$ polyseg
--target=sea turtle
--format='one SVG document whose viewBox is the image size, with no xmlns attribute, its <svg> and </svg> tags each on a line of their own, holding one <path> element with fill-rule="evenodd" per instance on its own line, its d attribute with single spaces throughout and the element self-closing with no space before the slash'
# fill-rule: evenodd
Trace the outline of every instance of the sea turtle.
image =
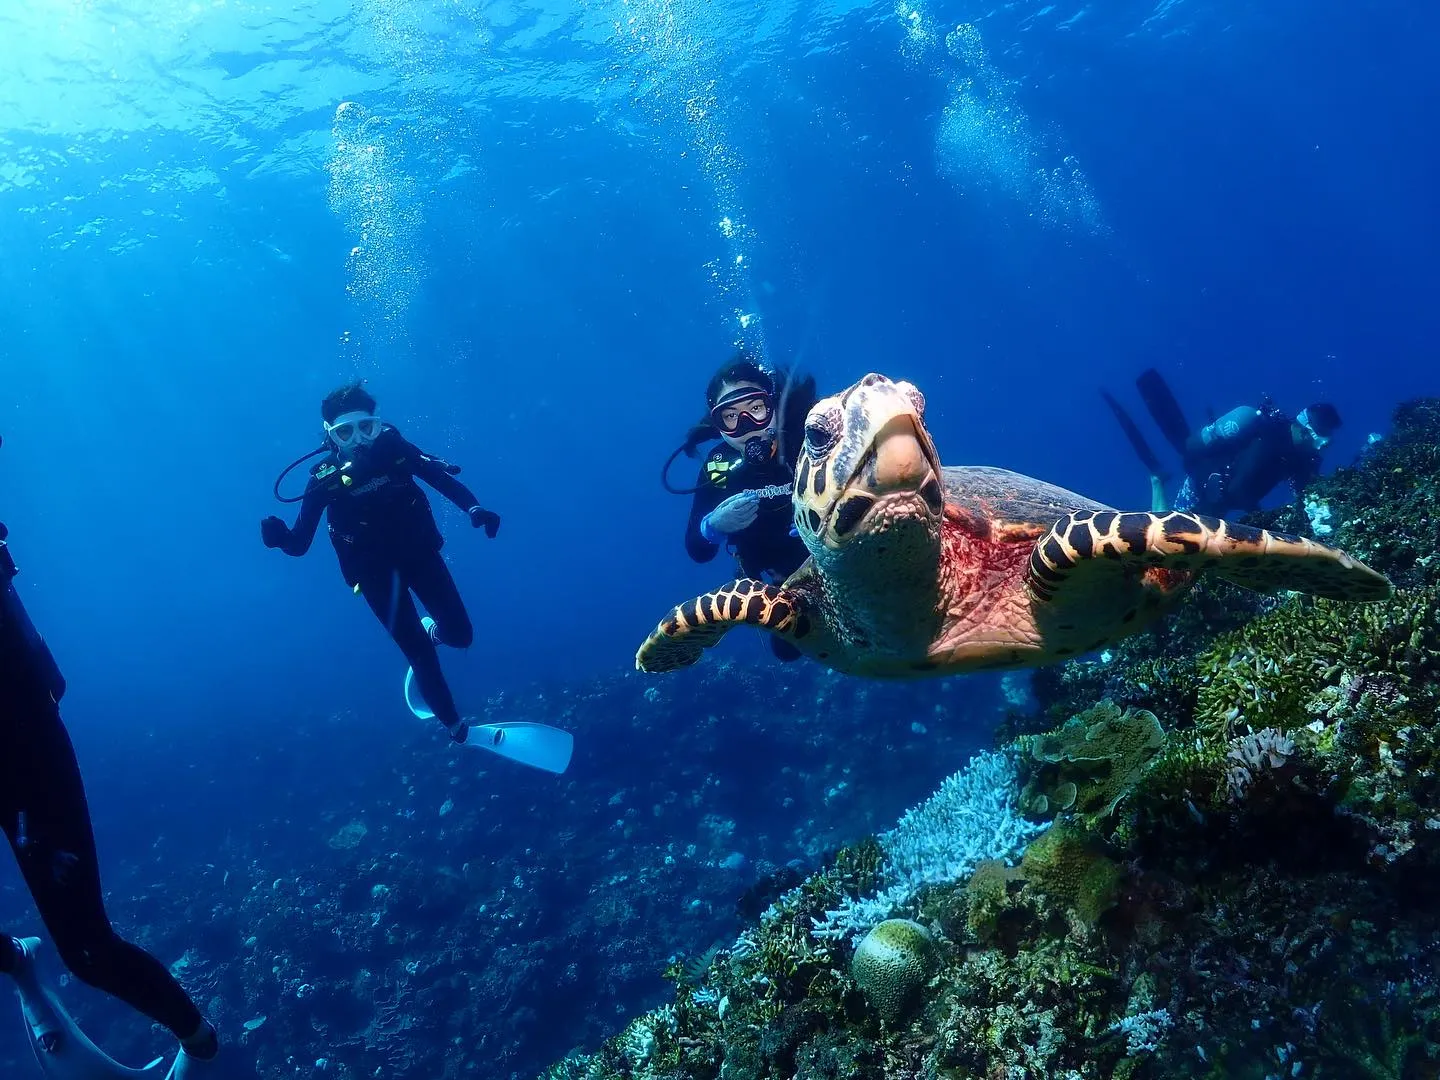
<svg viewBox="0 0 1440 1080">
<path fill-rule="evenodd" d="M 819 401 L 809 413 L 792 492 L 796 527 L 811 556 L 783 585 L 743 578 L 674 608 L 640 647 L 635 666 L 650 673 L 688 666 L 734 626 L 752 624 L 791 641 L 801 652 L 840 672 L 883 678 L 904 678 L 1045 665 L 1100 648 L 1144 629 L 1188 591 L 1203 571 L 1258 592 L 1293 590 L 1338 600 L 1378 601 L 1392 593 L 1388 579 L 1342 552 L 1303 538 L 1185 513 L 1122 512 L 1067 490 L 999 467 L 942 467 L 923 421 L 924 399 L 914 386 L 871 373 L 842 393 Z"/>
</svg>

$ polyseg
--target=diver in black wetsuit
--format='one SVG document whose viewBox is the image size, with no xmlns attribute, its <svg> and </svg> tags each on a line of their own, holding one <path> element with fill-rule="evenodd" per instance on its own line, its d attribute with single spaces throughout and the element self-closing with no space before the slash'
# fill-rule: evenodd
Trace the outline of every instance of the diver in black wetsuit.
<svg viewBox="0 0 1440 1080">
<path fill-rule="evenodd" d="M 1334 405 L 1318 403 L 1307 406 L 1293 418 L 1267 401 L 1258 406 L 1242 405 L 1229 411 L 1194 433 L 1160 373 L 1151 368 L 1137 378 L 1137 388 L 1158 427 L 1180 456 L 1186 478 L 1173 500 L 1172 508 L 1220 517 L 1234 511 L 1253 511 L 1277 485 L 1287 481 L 1298 507 L 1305 487 L 1320 474 L 1321 454 L 1342 422 Z M 1152 511 L 1167 510 L 1161 468 L 1136 427 L 1114 399 L 1101 391 L 1151 475 Z"/>
<path fill-rule="evenodd" d="M 34 902 L 64 964 L 78 980 L 115 997 L 170 1030 L 183 1045 L 170 1076 L 192 1076 L 204 1071 L 219 1049 L 215 1031 L 162 963 L 115 933 L 105 911 L 91 819 L 78 762 L 58 707 L 66 684 L 48 648 L 30 620 L 12 582 L 17 572 L 9 551 L 5 527 L 0 525 L 0 730 L 0 822 Z M 23 1000 L 36 986 L 32 944 L 0 933 L 0 972 L 15 977 Z M 83 1048 L 67 1043 L 67 1034 L 57 1026 L 40 1033 L 31 1023 L 37 1054 L 57 1061 L 70 1056 L 87 1056 Z"/>
<path fill-rule="evenodd" d="M 724 545 L 734 556 L 743 576 L 782 582 L 809 557 L 803 542 L 792 531 L 792 495 L 795 455 L 803 435 L 805 418 L 817 398 L 813 377 L 785 379 L 775 376 L 751 356 L 742 352 L 713 375 L 706 390 L 707 416 L 691 431 L 685 448 L 691 451 L 706 439 L 718 436 L 721 441 L 705 458 L 695 490 L 685 534 L 686 551 L 698 563 L 710 562 Z M 770 636 L 772 650 L 778 658 L 789 662 L 801 654 L 780 637 Z"/>
<path fill-rule="evenodd" d="M 375 399 L 357 383 L 333 391 L 321 404 L 330 450 L 312 472 L 294 528 L 271 516 L 260 523 L 264 545 L 298 557 L 308 550 L 323 513 L 328 510 L 328 529 L 345 579 L 367 603 L 409 661 L 425 701 L 456 742 L 464 742 L 469 728 L 460 716 L 436 655 L 436 643 L 466 649 L 474 638 L 472 624 L 441 552 L 443 540 L 418 477 L 467 513 L 473 526 L 495 538 L 501 517 L 481 507 L 470 490 L 453 476 L 454 468 L 414 447 L 392 426 L 375 417 Z M 430 614 L 423 621 L 415 607 L 412 591 Z"/>
<path fill-rule="evenodd" d="M 1254 511 L 1270 491 L 1284 481 L 1289 484 L 1293 501 L 1300 502 L 1304 488 L 1320 474 L 1321 452 L 1341 423 L 1337 409 L 1321 402 L 1302 409 L 1294 419 L 1267 402 L 1259 406 L 1236 406 L 1190 438 L 1185 463 L 1187 477 L 1175 499 L 1175 508 L 1220 516 L 1232 510 Z"/>
</svg>

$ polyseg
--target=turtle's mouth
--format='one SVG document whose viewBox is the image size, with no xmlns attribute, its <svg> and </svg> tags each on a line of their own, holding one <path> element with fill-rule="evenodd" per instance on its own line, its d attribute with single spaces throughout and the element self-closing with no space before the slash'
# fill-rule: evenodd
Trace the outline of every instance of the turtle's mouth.
<svg viewBox="0 0 1440 1080">
<path fill-rule="evenodd" d="M 943 493 L 939 460 L 928 434 L 912 415 L 902 414 L 891 418 L 879 429 L 845 485 L 845 495 L 837 501 L 829 516 L 831 529 L 836 539 L 843 540 L 863 522 L 878 511 L 891 518 L 939 517 L 943 511 Z"/>
</svg>

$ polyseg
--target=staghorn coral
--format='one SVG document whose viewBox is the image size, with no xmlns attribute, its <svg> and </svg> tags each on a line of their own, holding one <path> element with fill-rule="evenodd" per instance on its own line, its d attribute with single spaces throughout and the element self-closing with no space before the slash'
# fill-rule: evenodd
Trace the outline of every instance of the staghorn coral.
<svg viewBox="0 0 1440 1080">
<path fill-rule="evenodd" d="M 1270 727 L 1289 732 L 1313 718 L 1310 702 L 1328 688 L 1340 686 L 1360 672 L 1384 673 L 1402 689 L 1429 683 L 1440 674 L 1440 589 L 1398 594 L 1390 601 L 1361 605 L 1295 598 L 1250 624 L 1219 639 L 1199 657 L 1198 666 L 1203 682 L 1195 701 L 1195 721 L 1211 736 L 1228 737 Z"/>
<path fill-rule="evenodd" d="M 841 904 L 814 922 L 816 937 L 851 938 L 910 906 L 925 886 L 950 884 L 964 879 L 980 861 L 1011 858 L 1039 828 L 1016 814 L 1016 775 L 1014 754 L 992 752 L 978 755 L 963 769 L 947 778 L 931 798 L 906 813 L 895 827 L 879 837 L 884 859 L 878 871 L 885 888 L 873 896 L 847 896 Z"/>
</svg>

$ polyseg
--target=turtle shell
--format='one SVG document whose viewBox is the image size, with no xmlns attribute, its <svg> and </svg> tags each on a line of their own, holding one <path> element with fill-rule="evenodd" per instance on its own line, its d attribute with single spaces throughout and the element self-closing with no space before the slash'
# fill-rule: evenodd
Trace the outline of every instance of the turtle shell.
<svg viewBox="0 0 1440 1080">
<path fill-rule="evenodd" d="M 986 466 L 946 466 L 943 471 L 947 503 L 972 519 L 977 527 L 1012 527 L 1018 532 L 1039 535 L 1069 513 L 1082 510 L 1101 511 L 1113 508 L 1064 488 L 1005 469 Z"/>
</svg>

